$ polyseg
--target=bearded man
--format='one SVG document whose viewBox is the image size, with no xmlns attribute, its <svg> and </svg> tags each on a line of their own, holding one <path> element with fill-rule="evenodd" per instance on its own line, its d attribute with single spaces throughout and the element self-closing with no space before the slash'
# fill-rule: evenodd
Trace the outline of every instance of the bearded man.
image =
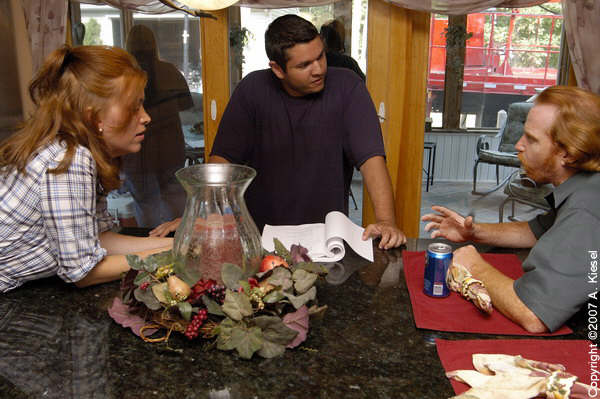
<svg viewBox="0 0 600 399">
<path fill-rule="evenodd" d="M 433 230 L 431 237 L 442 237 L 455 242 L 470 241 L 504 247 L 531 248 L 530 253 L 523 263 L 524 275 L 515 281 L 507 277 L 484 260 L 471 244 L 454 251 L 453 262 L 464 266 L 487 287 L 495 307 L 503 314 L 529 331 L 538 333 L 556 330 L 592 298 L 597 290 L 597 285 L 587 275 L 596 264 L 600 244 L 600 164 L 600 97 L 585 90 L 572 87 L 556 86 L 545 89 L 537 98 L 527 117 L 523 135 L 516 145 L 523 168 L 529 177 L 539 184 L 553 184 L 554 190 L 546 198 L 552 210 L 527 222 L 513 222 L 493 224 L 475 223 L 472 217 L 465 218 L 452 210 L 439 206 L 431 207 L 437 212 L 423 216 L 422 221 L 429 221 L 425 231 Z"/>
</svg>

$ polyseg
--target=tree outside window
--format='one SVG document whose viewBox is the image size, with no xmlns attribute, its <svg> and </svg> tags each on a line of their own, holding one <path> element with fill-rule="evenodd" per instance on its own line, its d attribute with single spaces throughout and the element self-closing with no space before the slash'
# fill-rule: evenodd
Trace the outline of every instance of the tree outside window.
<svg viewBox="0 0 600 399">
<path fill-rule="evenodd" d="M 431 119 L 433 127 L 455 128 L 496 128 L 498 111 L 507 109 L 510 103 L 526 100 L 547 87 L 556 83 L 561 48 L 562 10 L 560 2 L 555 1 L 539 6 L 518 9 L 495 8 L 463 17 L 463 29 L 449 21 L 448 16 L 432 15 L 430 47 L 430 65 L 428 77 L 428 115 Z M 456 64 L 455 49 L 446 45 L 461 46 L 461 39 L 465 47 L 460 73 L 455 76 L 446 76 L 449 66 Z M 450 104 L 446 103 L 446 109 L 456 113 L 456 126 L 442 126 L 442 121 L 453 118 L 443 118 L 444 106 L 444 97 L 448 97 Z M 456 83 L 454 87 L 444 85 L 444 80 Z M 456 33 L 463 33 L 457 39 Z"/>
</svg>

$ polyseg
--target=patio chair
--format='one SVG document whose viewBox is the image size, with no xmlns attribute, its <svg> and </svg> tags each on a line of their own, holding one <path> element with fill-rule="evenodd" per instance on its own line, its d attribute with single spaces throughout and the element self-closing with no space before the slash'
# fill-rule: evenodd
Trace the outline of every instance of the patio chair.
<svg viewBox="0 0 600 399">
<path fill-rule="evenodd" d="M 486 135 L 479 136 L 476 149 L 477 155 L 474 166 L 473 173 L 473 194 L 485 194 L 477 191 L 476 187 L 478 164 L 483 163 L 496 165 L 496 185 L 500 186 L 499 177 L 499 167 L 502 166 L 520 168 L 520 163 L 515 146 L 522 135 L 524 125 L 527 115 L 533 104 L 529 102 L 519 102 L 510 104 L 508 110 L 506 123 L 500 128 L 499 132 L 495 137 L 501 139 L 497 150 L 490 150 Z"/>
<path fill-rule="evenodd" d="M 500 206 L 499 211 L 499 222 L 503 223 L 503 216 L 505 205 L 510 201 L 512 206 L 511 213 L 508 219 L 512 221 L 516 221 L 515 214 L 515 203 L 525 204 L 535 208 L 547 211 L 551 209 L 545 198 L 553 189 L 552 185 L 548 184 L 540 186 L 537 186 L 535 182 L 526 176 L 522 170 L 517 170 L 510 175 L 508 183 L 504 188 L 504 192 L 507 196 Z"/>
</svg>

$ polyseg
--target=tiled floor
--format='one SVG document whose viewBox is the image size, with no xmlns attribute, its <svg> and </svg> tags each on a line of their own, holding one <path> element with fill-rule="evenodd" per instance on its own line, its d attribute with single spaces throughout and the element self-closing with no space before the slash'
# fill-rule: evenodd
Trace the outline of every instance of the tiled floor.
<svg viewBox="0 0 600 399">
<path fill-rule="evenodd" d="M 499 208 L 506 196 L 501 189 L 484 197 L 471 194 L 472 182 L 434 182 L 434 186 L 430 186 L 429 192 L 425 192 L 425 186 L 423 182 L 421 202 L 421 215 L 432 212 L 431 205 L 442 205 L 452 209 L 463 215 L 469 214 L 471 207 L 474 208 L 476 221 L 495 223 L 499 222 Z M 361 224 L 362 216 L 362 182 L 359 174 L 355 174 L 352 185 L 352 191 L 355 197 L 359 209 L 355 210 L 351 198 L 350 203 L 350 217 L 356 224 Z M 529 220 L 541 211 L 522 204 L 515 204 L 515 216 L 520 220 Z M 496 186 L 491 183 L 478 183 L 478 191 L 488 191 Z M 506 204 L 504 211 L 504 221 L 508 221 L 507 217 L 511 215 L 511 204 Z M 429 233 L 424 232 L 425 223 L 421 222 L 420 227 L 420 237 L 429 237 Z"/>
</svg>

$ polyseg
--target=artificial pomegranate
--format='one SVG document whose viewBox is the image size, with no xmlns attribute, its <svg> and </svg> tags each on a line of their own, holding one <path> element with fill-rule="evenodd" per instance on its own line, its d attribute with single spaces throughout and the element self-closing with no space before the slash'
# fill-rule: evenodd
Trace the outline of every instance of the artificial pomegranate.
<svg viewBox="0 0 600 399">
<path fill-rule="evenodd" d="M 282 258 L 278 256 L 274 255 L 268 255 L 263 258 L 259 271 L 261 272 L 265 272 L 270 270 L 276 267 L 281 266 L 288 268 L 289 268 L 289 266 L 287 262 Z"/>
</svg>

